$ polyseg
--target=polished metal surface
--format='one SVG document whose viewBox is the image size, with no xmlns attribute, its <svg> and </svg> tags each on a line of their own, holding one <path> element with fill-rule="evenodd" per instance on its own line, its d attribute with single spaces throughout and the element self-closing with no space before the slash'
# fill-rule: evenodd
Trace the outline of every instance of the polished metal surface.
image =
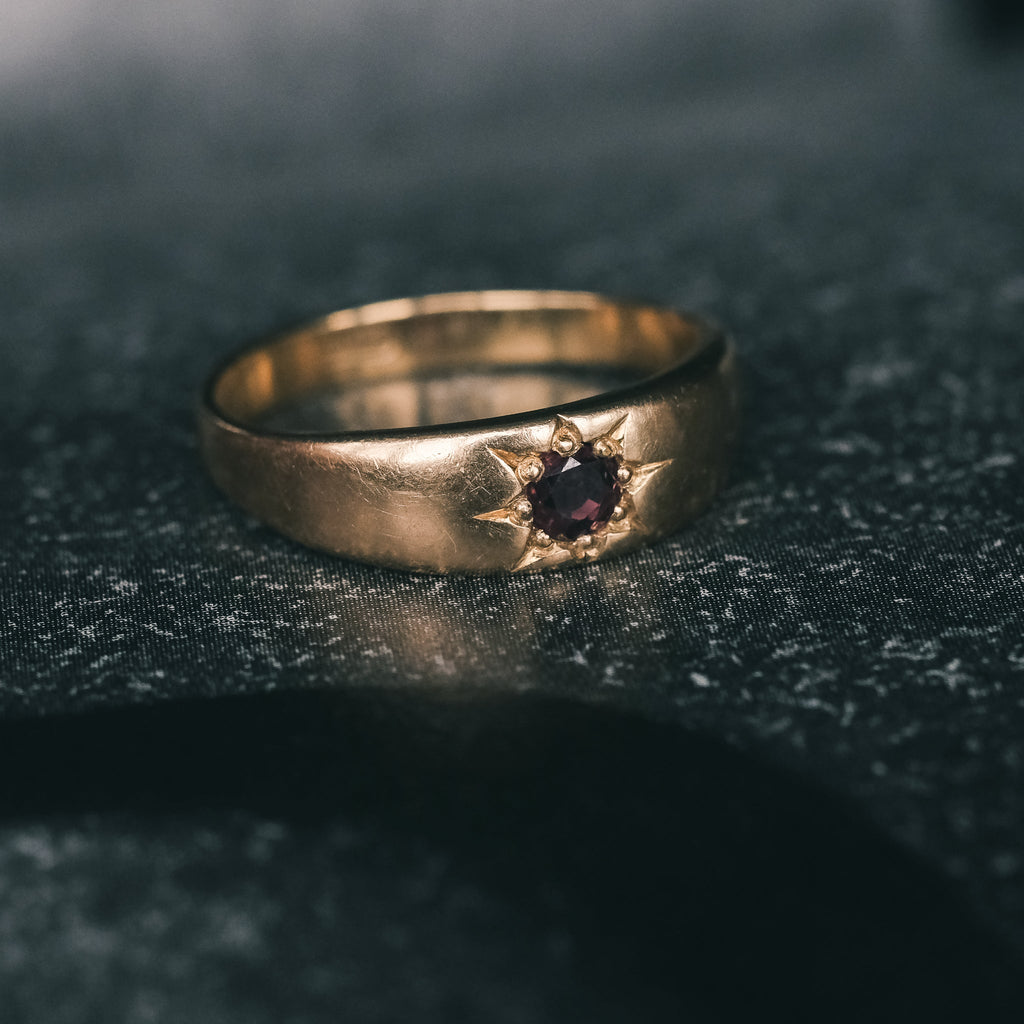
<svg viewBox="0 0 1024 1024">
<path fill-rule="evenodd" d="M 229 496 L 257 517 L 304 544 L 343 556 L 392 567 L 435 572 L 484 572 L 530 570 L 622 553 L 678 529 L 707 506 L 725 477 L 737 437 L 738 407 L 734 350 L 724 333 L 699 318 L 664 308 L 612 301 L 589 293 L 497 291 L 439 295 L 386 302 L 339 312 L 300 329 L 250 347 L 213 372 L 198 412 L 201 452 L 212 477 Z M 556 544 L 538 558 L 536 530 L 511 511 L 524 486 L 515 466 L 558 443 L 561 431 L 580 441 L 601 441 L 620 460 L 625 478 L 639 472 L 644 486 L 633 486 L 628 508 L 616 509 L 616 519 L 580 545 Z M 432 425 L 422 397 L 430 380 L 464 373 L 492 375 L 508 401 L 508 380 L 517 380 L 525 411 L 503 416 Z M 339 406 L 333 396 L 361 389 L 386 395 L 387 409 L 377 421 L 407 426 L 337 430 L 338 422 L 326 419 L 324 432 L 280 430 L 282 411 L 310 401 Z M 549 368 L 554 378 L 572 367 L 621 375 L 626 386 L 551 406 L 551 388 L 539 388 L 532 402 L 529 383 Z"/>
</svg>

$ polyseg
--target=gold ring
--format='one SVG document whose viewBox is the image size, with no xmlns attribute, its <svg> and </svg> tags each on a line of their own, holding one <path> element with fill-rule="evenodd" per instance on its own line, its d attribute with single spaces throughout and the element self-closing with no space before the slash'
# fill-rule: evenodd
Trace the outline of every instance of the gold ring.
<svg viewBox="0 0 1024 1024">
<path fill-rule="evenodd" d="M 262 521 L 308 546 L 364 562 L 417 571 L 478 573 L 531 571 L 618 555 L 675 531 L 705 509 L 724 479 L 737 438 L 739 420 L 734 349 L 726 334 L 706 320 L 671 309 L 617 301 L 584 292 L 483 291 L 382 302 L 340 312 L 247 348 L 214 371 L 203 393 L 199 414 L 200 449 L 212 478 L 227 495 Z"/>
</svg>

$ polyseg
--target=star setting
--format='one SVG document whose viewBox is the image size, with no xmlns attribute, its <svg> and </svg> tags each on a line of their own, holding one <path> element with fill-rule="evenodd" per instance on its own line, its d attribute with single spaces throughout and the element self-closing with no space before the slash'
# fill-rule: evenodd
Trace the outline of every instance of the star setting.
<svg viewBox="0 0 1024 1024">
<path fill-rule="evenodd" d="M 635 512 L 634 498 L 658 471 L 672 463 L 672 459 L 645 464 L 624 458 L 628 413 L 597 437 L 585 441 L 579 427 L 568 419 L 557 415 L 549 449 L 515 452 L 492 448 L 488 450 L 512 472 L 520 489 L 504 506 L 478 515 L 475 519 L 504 523 L 527 532 L 524 549 L 511 571 L 521 571 L 543 560 L 548 566 L 572 559 L 580 561 L 596 559 L 617 536 L 645 529 Z"/>
</svg>

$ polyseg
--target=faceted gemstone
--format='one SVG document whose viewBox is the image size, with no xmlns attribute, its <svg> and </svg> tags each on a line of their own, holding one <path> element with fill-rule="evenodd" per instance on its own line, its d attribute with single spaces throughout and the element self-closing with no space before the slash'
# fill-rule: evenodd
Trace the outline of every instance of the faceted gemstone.
<svg viewBox="0 0 1024 1024">
<path fill-rule="evenodd" d="M 525 487 L 525 495 L 532 504 L 534 525 L 553 538 L 560 540 L 573 540 L 604 525 L 609 521 L 621 495 L 621 487 L 617 479 L 618 460 L 612 457 L 598 457 L 589 443 L 585 443 L 570 457 L 551 451 L 540 454 L 545 469 L 541 477 Z"/>
</svg>

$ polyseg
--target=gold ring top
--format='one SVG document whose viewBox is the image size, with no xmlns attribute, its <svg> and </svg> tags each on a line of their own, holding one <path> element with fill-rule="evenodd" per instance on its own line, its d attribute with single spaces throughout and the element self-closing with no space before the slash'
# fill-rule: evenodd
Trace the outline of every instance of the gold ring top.
<svg viewBox="0 0 1024 1024">
<path fill-rule="evenodd" d="M 734 349 L 722 331 L 706 320 L 668 308 L 613 301 L 595 294 L 545 291 L 484 291 L 395 300 L 342 311 L 244 349 L 215 370 L 204 389 L 198 418 L 202 456 L 215 482 L 242 507 L 287 535 L 315 548 L 376 564 L 422 571 L 486 572 L 532 570 L 622 553 L 683 526 L 708 504 L 724 478 L 737 439 L 738 411 Z M 438 423 L 423 398 L 445 377 L 466 374 L 473 383 L 462 391 L 462 408 L 501 410 L 500 394 L 515 394 L 527 410 Z M 567 369 L 574 375 L 601 369 L 615 383 L 594 395 L 544 383 L 564 379 Z M 280 424 L 304 405 L 320 408 L 315 427 L 292 415 L 287 431 Z M 343 423 L 322 415 L 325 407 L 342 412 Z"/>
</svg>

